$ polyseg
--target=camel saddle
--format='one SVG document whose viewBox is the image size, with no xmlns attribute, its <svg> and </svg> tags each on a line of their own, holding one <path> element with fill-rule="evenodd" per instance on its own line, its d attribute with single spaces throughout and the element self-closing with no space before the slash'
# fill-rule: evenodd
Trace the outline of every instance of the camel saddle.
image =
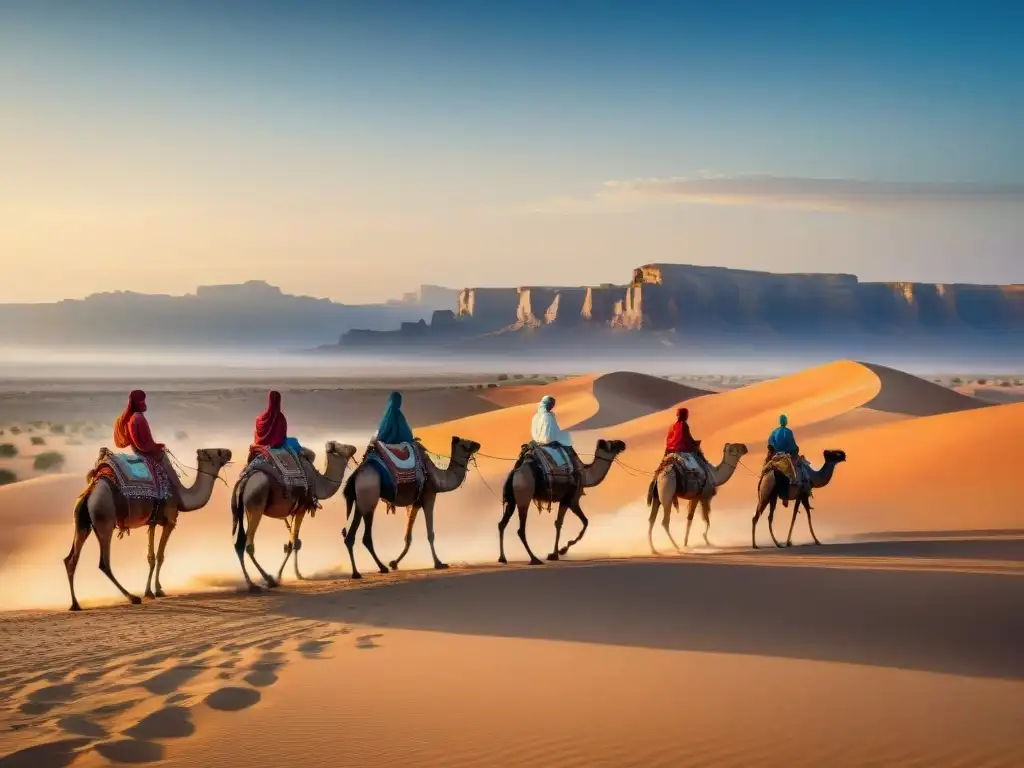
<svg viewBox="0 0 1024 768">
<path fill-rule="evenodd" d="M 129 506 L 131 501 L 152 501 L 153 507 L 150 523 L 162 522 L 161 513 L 165 502 L 173 497 L 173 487 L 164 465 L 154 459 L 132 453 L 115 453 L 106 448 L 102 448 L 95 465 L 86 475 L 91 488 L 101 479 L 105 479 L 116 487 L 120 494 L 116 504 L 116 523 L 120 536 L 128 531 Z"/>
<path fill-rule="evenodd" d="M 309 475 L 310 466 L 292 451 L 286 448 L 269 448 L 260 446 L 252 448 L 252 458 L 241 474 L 242 479 L 258 472 L 268 475 L 284 489 L 286 496 L 292 500 L 294 512 L 303 511 L 313 516 L 320 505 L 319 501 L 315 496 L 313 479 Z"/>
<path fill-rule="evenodd" d="M 580 469 L 569 450 L 559 444 L 541 444 L 530 442 L 522 446 L 520 459 L 517 464 L 528 462 L 536 468 L 548 497 L 553 498 L 559 497 L 578 481 L 582 485 L 582 479 L 579 475 Z"/>
<path fill-rule="evenodd" d="M 393 513 L 395 500 L 410 498 L 414 501 L 419 498 L 425 484 L 426 464 L 422 446 L 416 441 L 397 444 L 386 444 L 374 439 L 368 447 L 363 463 L 372 462 L 378 470 L 381 478 L 381 498 L 388 503 L 388 511 Z"/>
<path fill-rule="evenodd" d="M 762 476 L 776 470 L 784 475 L 791 483 L 799 486 L 809 497 L 811 491 L 810 480 L 807 470 L 809 466 L 807 460 L 801 455 L 798 460 L 789 454 L 783 453 L 776 453 L 769 456 L 762 470 Z M 782 501 L 784 506 L 788 506 L 788 500 L 783 497 Z"/>
<path fill-rule="evenodd" d="M 697 453 L 689 452 L 675 452 L 664 456 L 656 472 L 654 477 L 669 466 L 676 472 L 678 481 L 685 485 L 693 482 L 699 491 L 703 491 L 710 478 L 706 461 Z"/>
</svg>

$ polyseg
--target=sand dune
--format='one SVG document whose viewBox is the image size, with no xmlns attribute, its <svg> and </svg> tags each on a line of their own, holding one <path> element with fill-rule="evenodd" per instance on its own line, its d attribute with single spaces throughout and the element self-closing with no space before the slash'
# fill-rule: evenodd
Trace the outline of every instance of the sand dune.
<svg viewBox="0 0 1024 768">
<path fill-rule="evenodd" d="M 879 378 L 881 385 L 880 391 L 866 406 L 875 410 L 914 416 L 926 416 L 984 407 L 990 404 L 892 368 L 874 364 L 860 363 Z"/>
<path fill-rule="evenodd" d="M 618 372 L 599 376 L 593 382 L 594 395 L 599 403 L 598 411 L 593 417 L 576 425 L 575 429 L 605 429 L 656 412 L 671 408 L 682 402 L 708 393 L 707 391 L 690 387 L 655 376 L 629 372 Z"/>
</svg>

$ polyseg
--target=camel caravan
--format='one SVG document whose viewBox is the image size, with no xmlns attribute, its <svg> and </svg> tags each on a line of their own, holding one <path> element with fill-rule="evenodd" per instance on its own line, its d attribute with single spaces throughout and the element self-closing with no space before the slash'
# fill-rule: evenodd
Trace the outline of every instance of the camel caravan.
<svg viewBox="0 0 1024 768">
<path fill-rule="evenodd" d="M 363 544 L 382 575 L 397 569 L 410 550 L 416 518 L 423 512 L 434 569 L 447 569 L 435 547 L 434 512 L 438 496 L 462 487 L 481 443 L 453 435 L 448 465 L 441 469 L 416 437 L 402 411 L 402 394 L 392 392 L 377 430 L 358 465 L 349 473 L 358 449 L 335 441 L 326 442 L 323 473 L 316 468 L 316 454 L 289 434 L 279 391 L 270 391 L 266 409 L 258 416 L 246 463 L 232 489 L 230 506 L 235 550 L 248 589 L 260 591 L 246 568 L 246 555 L 267 588 L 278 586 L 291 559 L 296 579 L 303 580 L 299 566 L 300 532 L 306 516 L 313 518 L 324 502 L 343 490 L 347 517 L 342 533 L 354 579 L 361 578 L 353 550 L 361 526 Z M 164 597 L 160 579 L 168 541 L 182 514 L 207 506 L 221 472 L 231 461 L 232 451 L 221 448 L 198 449 L 194 483 L 186 487 L 176 471 L 177 462 L 163 443 L 156 442 L 146 419 L 146 393 L 135 389 L 113 427 L 114 443 L 120 454 L 103 447 L 74 506 L 74 539 L 65 561 L 73 611 L 80 610 L 73 581 L 83 545 L 94 530 L 100 545 L 100 569 L 132 605 L 143 601 L 123 587 L 111 570 L 111 541 L 142 527 L 148 530 L 148 573 L 145 598 Z M 526 534 L 529 508 L 556 510 L 554 545 L 546 560 L 557 561 L 582 540 L 590 524 L 581 503 L 587 489 L 599 486 L 627 447 L 622 440 L 597 439 L 592 462 L 584 463 L 574 448 L 571 433 L 558 427 L 554 397 L 544 396 L 531 423 L 531 440 L 523 445 L 500 491 L 502 513 L 498 526 L 500 563 L 507 564 L 503 535 L 513 515 L 518 512 L 518 535 L 532 566 L 543 563 L 530 548 Z M 691 524 L 698 505 L 704 521 L 703 540 L 708 547 L 712 502 L 720 487 L 729 481 L 749 449 L 743 444 L 726 443 L 721 463 L 712 466 L 690 431 L 688 408 L 680 407 L 666 438 L 665 453 L 648 487 L 648 545 L 657 556 L 652 534 L 659 511 L 663 509 L 662 526 L 675 551 L 681 551 L 670 530 L 671 514 L 683 499 L 689 505 L 683 547 L 688 547 Z M 768 453 L 760 474 L 751 533 L 755 549 L 757 521 L 768 508 L 769 531 L 775 546 L 791 546 L 795 520 L 801 506 L 806 510 L 812 540 L 820 545 L 812 525 L 810 500 L 813 490 L 829 484 L 837 464 L 847 460 L 843 450 L 825 450 L 823 467 L 814 470 L 801 454 L 784 415 L 768 440 Z M 407 511 L 403 549 L 387 566 L 376 553 L 373 540 L 374 515 L 381 501 L 390 513 L 403 506 Z M 284 522 L 289 536 L 276 575 L 267 572 L 256 558 L 255 535 L 264 517 Z M 777 502 L 795 505 L 785 545 L 778 543 L 772 527 Z M 562 528 L 569 510 L 581 522 L 579 534 L 562 544 Z"/>
</svg>

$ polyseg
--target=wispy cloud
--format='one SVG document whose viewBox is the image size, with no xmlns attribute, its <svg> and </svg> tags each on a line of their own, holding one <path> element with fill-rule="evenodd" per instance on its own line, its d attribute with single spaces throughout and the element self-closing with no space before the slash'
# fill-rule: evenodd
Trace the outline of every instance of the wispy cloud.
<svg viewBox="0 0 1024 768">
<path fill-rule="evenodd" d="M 732 176 L 705 174 L 695 177 L 678 177 L 607 181 L 591 197 L 575 199 L 557 198 L 531 208 L 534 213 L 568 214 L 596 209 L 623 210 L 657 204 L 693 204 L 791 208 L 826 211 L 884 210 L 894 208 L 931 208 L 940 206 L 1017 205 L 1024 203 L 1024 184 L 943 183 L 788 177 L 765 175 Z"/>
</svg>

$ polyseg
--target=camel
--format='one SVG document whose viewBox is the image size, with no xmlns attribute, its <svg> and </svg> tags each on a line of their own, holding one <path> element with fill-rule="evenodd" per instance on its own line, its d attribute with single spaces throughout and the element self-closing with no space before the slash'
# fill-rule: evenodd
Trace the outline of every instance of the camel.
<svg viewBox="0 0 1024 768">
<path fill-rule="evenodd" d="M 417 498 L 414 488 L 400 490 L 399 495 L 391 505 L 408 507 L 403 551 L 388 565 L 395 571 L 411 547 L 413 527 L 420 509 L 424 512 L 427 535 L 435 569 L 447 569 L 448 565 L 440 560 L 435 550 L 434 509 L 437 494 L 454 491 L 464 483 L 470 460 L 480 449 L 480 443 L 452 436 L 450 458 L 448 469 L 439 469 L 424 455 L 425 467 L 424 486 Z M 374 560 L 381 574 L 389 573 L 389 569 L 378 557 L 373 546 L 372 531 L 374 512 L 381 498 L 381 480 L 378 468 L 374 463 L 364 463 L 352 474 L 345 488 L 347 526 L 342 532 L 350 559 L 353 579 L 362 578 L 354 559 L 354 544 L 361 521 L 366 523 L 362 541 Z"/>
<path fill-rule="evenodd" d="M 499 563 L 508 564 L 504 549 L 504 532 L 514 512 L 518 509 L 519 517 L 518 535 L 529 557 L 531 565 L 538 565 L 542 563 L 530 549 L 526 536 L 526 525 L 530 502 L 559 502 L 555 523 L 556 531 L 554 549 L 546 558 L 550 561 L 557 561 L 582 539 L 588 527 L 588 520 L 581 508 L 580 501 L 584 489 L 599 485 L 605 478 L 612 464 L 618 455 L 626 450 L 626 443 L 618 440 L 608 441 L 598 439 L 593 462 L 584 465 L 582 487 L 570 483 L 562 493 L 550 498 L 544 494 L 533 462 L 525 462 L 512 470 L 503 487 L 503 514 L 498 526 L 499 534 Z M 579 534 L 563 547 L 559 548 L 562 527 L 567 509 L 571 510 L 581 522 L 582 528 Z"/>
<path fill-rule="evenodd" d="M 199 510 L 210 501 L 215 481 L 220 472 L 231 460 L 231 451 L 227 449 L 198 449 L 197 454 L 197 475 L 191 487 L 184 487 L 165 457 L 164 465 L 167 474 L 174 487 L 174 495 L 164 503 L 160 521 L 150 525 L 153 501 L 129 499 L 123 496 L 114 483 L 105 477 L 96 478 L 79 497 L 74 507 L 75 536 L 68 556 L 64 559 L 72 600 L 70 611 L 82 610 L 75 594 L 74 578 L 82 548 L 91 531 L 95 531 L 100 547 L 100 569 L 132 604 L 141 604 L 141 598 L 128 592 L 118 581 L 112 572 L 110 558 L 111 543 L 117 524 L 117 507 L 126 503 L 128 510 L 127 526 L 129 530 L 148 527 L 148 556 L 149 572 L 144 595 L 149 598 L 165 597 L 160 580 L 167 542 L 176 526 L 179 513 Z M 158 523 L 162 529 L 158 547 L 154 554 L 155 529 Z M 155 580 L 156 591 L 150 587 Z"/>
<path fill-rule="evenodd" d="M 793 546 L 791 540 L 796 517 L 802 503 L 807 512 L 809 529 L 815 545 L 821 545 L 813 529 L 809 496 L 799 486 L 794 484 L 779 470 L 773 470 L 762 474 L 758 486 L 758 501 L 752 523 L 752 546 L 757 550 L 756 535 L 756 525 L 765 508 L 769 508 L 768 520 L 771 537 L 777 547 L 781 547 L 773 533 L 773 519 L 777 501 L 781 499 L 794 502 L 793 513 L 785 547 Z M 838 464 L 846 461 L 846 453 L 841 450 L 827 450 L 823 452 L 824 462 L 820 469 L 808 468 L 811 488 L 820 488 L 828 485 Z"/>
<path fill-rule="evenodd" d="M 302 542 L 298 535 L 307 510 L 296 510 L 292 501 L 277 481 L 263 471 L 239 478 L 232 495 L 233 533 L 236 537 L 235 548 L 249 591 L 259 591 L 260 587 L 252 581 L 246 569 L 244 558 L 246 552 L 269 588 L 278 587 L 288 561 L 294 552 L 294 571 L 297 579 L 302 580 L 298 560 Z M 335 495 L 340 488 L 347 468 L 357 449 L 353 446 L 331 441 L 325 444 L 326 461 L 325 472 L 321 475 L 312 463 L 316 455 L 305 449 L 302 454 L 302 460 L 313 483 L 312 489 L 316 499 L 325 500 Z M 280 566 L 276 579 L 266 573 L 255 558 L 255 537 L 260 521 L 265 517 L 283 520 L 289 531 L 289 540 L 284 547 L 285 556 Z"/>
<path fill-rule="evenodd" d="M 696 507 L 700 505 L 705 526 L 703 536 L 705 545 L 711 546 L 708 537 L 710 522 L 711 502 L 719 487 L 725 484 L 733 475 L 741 459 L 749 451 L 745 445 L 728 443 L 723 448 L 723 461 L 717 466 L 711 468 L 710 481 L 702 486 L 689 476 L 682 488 L 678 484 L 679 474 L 671 465 L 662 467 L 650 485 L 647 501 L 650 511 L 648 536 L 651 553 L 655 555 L 659 554 L 653 543 L 653 530 L 660 506 L 664 507 L 662 525 L 676 552 L 681 551 L 670 532 L 670 519 L 673 508 L 677 508 L 679 499 L 688 500 L 688 511 L 683 547 L 688 547 L 688 538 Z M 663 498 L 671 501 L 662 504 Z"/>
</svg>

